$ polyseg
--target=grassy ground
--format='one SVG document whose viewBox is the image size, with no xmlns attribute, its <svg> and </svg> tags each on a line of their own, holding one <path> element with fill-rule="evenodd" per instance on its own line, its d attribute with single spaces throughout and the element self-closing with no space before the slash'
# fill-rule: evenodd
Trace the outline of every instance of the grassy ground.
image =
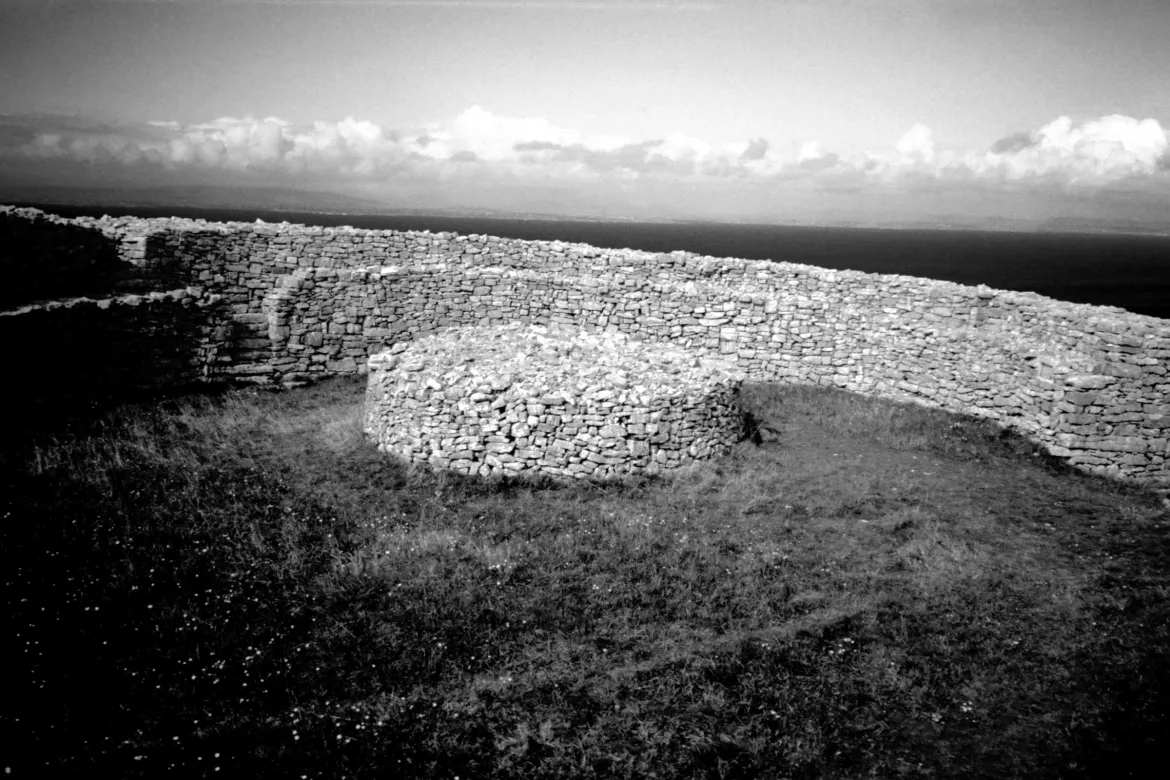
<svg viewBox="0 0 1170 780">
<path fill-rule="evenodd" d="M 822 389 L 752 386 L 748 405 L 782 432 L 779 443 L 751 445 L 676 479 L 605 487 L 491 483 L 413 472 L 380 456 L 360 435 L 361 382 L 336 382 L 286 394 L 248 391 L 123 408 L 94 420 L 5 442 L 0 469 L 4 593 L 10 652 L 2 709 L 4 765 L 16 776 L 426 777 L 1031 778 L 1140 777 L 1163 762 L 1170 724 L 1170 516 L 1150 494 L 1069 472 L 985 423 Z"/>
</svg>

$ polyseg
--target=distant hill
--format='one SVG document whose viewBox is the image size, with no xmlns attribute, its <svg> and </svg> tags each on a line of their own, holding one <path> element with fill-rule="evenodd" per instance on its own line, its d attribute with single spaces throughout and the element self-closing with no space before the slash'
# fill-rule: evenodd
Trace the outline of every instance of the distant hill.
<svg viewBox="0 0 1170 780">
<path fill-rule="evenodd" d="M 1049 219 L 1040 224 L 1037 229 L 1042 232 L 1083 233 L 1117 233 L 1164 236 L 1170 235 L 1170 216 L 1162 225 L 1152 225 L 1148 223 L 1134 220 L 1112 219 L 1059 218 Z"/>
</svg>

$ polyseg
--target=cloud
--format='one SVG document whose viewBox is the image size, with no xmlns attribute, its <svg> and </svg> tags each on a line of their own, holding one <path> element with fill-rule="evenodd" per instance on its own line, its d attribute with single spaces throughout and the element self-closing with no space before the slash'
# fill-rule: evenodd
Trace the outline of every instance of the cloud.
<svg viewBox="0 0 1170 780">
<path fill-rule="evenodd" d="M 895 147 L 905 162 L 916 163 L 920 162 L 929 163 L 934 159 L 935 153 L 932 131 L 926 126 L 920 123 L 915 123 L 911 129 L 900 138 Z"/>
<path fill-rule="evenodd" d="M 287 123 L 271 122 L 281 129 L 281 147 L 285 152 L 279 157 L 287 166 L 293 166 L 303 171 L 324 170 L 343 174 L 376 175 L 387 167 L 399 162 L 405 157 L 405 152 L 399 143 L 386 135 L 381 127 L 371 122 L 348 118 L 336 123 L 318 121 L 303 129 L 292 128 Z"/>
<path fill-rule="evenodd" d="M 479 106 L 473 106 L 456 117 L 449 131 L 441 134 L 454 151 L 472 151 L 482 160 L 501 160 L 514 158 L 516 144 L 540 142 L 562 145 L 574 143 L 579 139 L 575 131 L 556 127 L 544 118 L 530 117 L 511 117 L 495 115 Z"/>
<path fill-rule="evenodd" d="M 641 142 L 625 143 L 616 147 L 595 147 L 583 144 L 577 145 L 568 151 L 572 158 L 580 162 L 589 170 L 596 173 L 619 172 L 626 174 L 645 174 L 651 169 L 650 154 L 664 142 L 660 139 L 650 139 Z"/>
<path fill-rule="evenodd" d="M 827 169 L 836 165 L 840 159 L 837 154 L 825 151 L 820 143 L 815 141 L 803 143 L 797 155 L 797 162 L 800 168 L 805 171 L 818 171 Z"/>
<path fill-rule="evenodd" d="M 273 116 L 259 121 L 250 117 L 240 118 L 225 117 L 213 121 L 190 126 L 170 143 L 173 159 L 177 163 L 190 163 L 197 159 L 208 166 L 241 169 L 251 167 L 267 168 L 274 166 L 296 147 L 296 140 L 286 133 L 289 124 Z M 324 132 L 335 135 L 339 134 L 333 127 Z"/>
<path fill-rule="evenodd" d="M 643 174 L 657 174 L 685 178 L 698 173 L 718 174 L 718 169 L 723 162 L 718 155 L 713 153 L 711 146 L 702 140 L 679 132 L 675 132 L 656 142 L 643 145 L 644 153 L 642 159 L 625 166 L 628 170 Z M 631 151 L 639 148 L 635 144 L 622 148 Z"/>
<path fill-rule="evenodd" d="M 74 117 L 34 116 L 30 117 L 6 117 L 0 121 L 0 155 L 48 162 L 59 160 L 95 165 L 133 166 L 165 163 L 169 155 L 170 135 L 166 129 L 150 125 L 134 128 L 124 128 Z"/>
<path fill-rule="evenodd" d="M 656 172 L 671 171 L 677 174 L 693 173 L 695 164 L 694 149 L 685 136 L 680 138 L 652 139 L 635 142 L 614 143 L 610 136 L 596 143 L 594 139 L 568 144 L 560 144 L 544 141 L 517 143 L 513 148 L 520 153 L 519 161 L 531 167 L 569 166 L 579 174 L 594 176 L 612 174 L 628 178 Z"/>
<path fill-rule="evenodd" d="M 1038 139 L 1030 133 L 1024 132 L 1018 132 L 995 141 L 990 148 L 990 152 L 997 154 L 1008 154 L 1017 152 L 1035 145 L 1038 143 Z"/>
<path fill-rule="evenodd" d="M 559 151 L 566 147 L 549 141 L 524 141 L 513 144 L 513 150 L 517 152 Z"/>
<path fill-rule="evenodd" d="M 297 126 L 276 117 L 259 119 L 249 117 L 225 117 L 185 126 L 173 121 L 153 121 L 137 127 L 114 127 L 72 119 L 57 121 L 52 118 L 10 123 L 23 131 L 0 127 L 0 155 L 88 164 L 152 165 L 171 170 L 192 169 L 264 173 L 312 173 L 336 175 L 375 175 L 399 164 L 409 155 L 406 149 L 390 138 L 374 123 L 347 118 L 337 122 L 315 122 L 307 126 Z"/>
<path fill-rule="evenodd" d="M 832 191 L 901 187 L 922 190 L 959 187 L 1132 187 L 1139 178 L 1147 188 L 1170 191 L 1170 148 L 1166 132 L 1156 120 L 1112 115 L 1077 123 L 1062 116 L 1036 129 L 1010 134 L 983 150 L 958 151 L 938 146 L 930 127 L 917 122 L 891 146 L 844 158 L 811 139 L 785 155 L 762 137 L 717 146 L 679 131 L 638 140 L 612 134 L 586 136 L 541 117 L 512 117 L 474 105 L 448 121 L 417 128 L 392 129 L 355 117 L 297 125 L 277 117 L 224 117 L 188 125 L 164 118 L 139 125 L 118 126 L 74 117 L 0 117 L 0 162 L 30 166 L 83 166 L 89 171 L 134 171 L 139 180 L 157 170 L 173 177 L 241 175 L 363 185 L 373 183 L 464 179 L 570 187 L 589 182 L 666 182 L 668 187 L 724 181 L 728 186 L 799 187 Z"/>
<path fill-rule="evenodd" d="M 751 161 L 764 159 L 769 148 L 769 141 L 765 138 L 754 138 L 749 141 L 746 147 L 739 157 L 740 161 Z"/>
<path fill-rule="evenodd" d="M 1032 141 L 1028 144 L 1011 142 L 1025 135 L 1020 133 L 997 142 L 982 158 L 973 162 L 971 167 L 979 173 L 996 173 L 1007 179 L 1058 178 L 1073 183 L 1101 184 L 1129 177 L 1154 175 L 1162 168 L 1165 157 L 1170 151 L 1170 141 L 1158 121 L 1151 118 L 1142 120 L 1115 114 L 1076 124 L 1067 116 L 1059 117 L 1027 137 Z"/>
</svg>

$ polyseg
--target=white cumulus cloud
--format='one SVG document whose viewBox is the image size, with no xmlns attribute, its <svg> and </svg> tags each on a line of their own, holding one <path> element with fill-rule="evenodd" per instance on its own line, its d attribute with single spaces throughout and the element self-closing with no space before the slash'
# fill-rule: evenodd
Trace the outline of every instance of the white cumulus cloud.
<svg viewBox="0 0 1170 780">
<path fill-rule="evenodd" d="M 521 143 L 545 142 L 550 144 L 567 145 L 578 142 L 578 134 L 574 131 L 556 127 L 544 118 L 530 117 L 512 117 L 496 115 L 478 106 L 473 106 L 456 117 L 448 132 L 444 133 L 453 150 L 473 152 L 479 159 L 490 160 L 516 159 L 515 145 Z"/>
<path fill-rule="evenodd" d="M 658 156 L 673 161 L 692 160 L 690 161 L 700 160 L 710 155 L 711 147 L 700 139 L 691 137 L 681 133 L 676 132 L 669 135 L 659 144 L 651 150 L 651 156 Z"/>
<path fill-rule="evenodd" d="M 1031 142 L 1024 142 L 1025 134 L 1019 133 L 997 142 L 983 155 L 974 158 L 970 165 L 979 173 L 999 175 L 1010 180 L 1026 180 L 1032 178 L 1061 178 L 1073 183 L 1104 183 L 1132 176 L 1148 176 L 1156 174 L 1165 163 L 1170 147 L 1166 132 L 1156 119 L 1141 119 L 1115 114 L 1077 124 L 1066 116 L 1059 117 L 1028 136 Z"/>
<path fill-rule="evenodd" d="M 371 175 L 377 172 L 382 164 L 396 160 L 403 154 L 395 141 L 388 139 L 380 126 L 372 122 L 348 118 L 336 123 L 316 121 L 308 128 L 290 131 L 287 136 L 292 148 L 286 154 L 287 161 L 294 164 L 303 164 L 306 169 L 331 169 L 339 173 L 354 173 L 362 175 Z"/>
<path fill-rule="evenodd" d="M 240 118 L 224 117 L 209 122 L 192 125 L 181 131 L 181 138 L 175 140 L 186 152 L 186 144 L 192 148 L 200 161 L 211 166 L 235 169 L 245 169 L 251 167 L 269 167 L 281 161 L 291 146 L 287 137 L 288 123 L 273 116 L 259 120 L 248 117 Z"/>
<path fill-rule="evenodd" d="M 928 163 L 934 160 L 935 154 L 933 135 L 931 129 L 922 123 L 915 123 L 912 128 L 903 135 L 896 145 L 896 151 L 901 155 L 904 162 L 915 163 L 919 162 Z"/>
<path fill-rule="evenodd" d="M 615 134 L 584 135 L 542 117 L 513 117 L 473 106 L 447 121 L 420 128 L 390 129 L 359 117 L 297 125 L 277 117 L 226 117 L 187 125 L 167 119 L 122 128 L 71 118 L 0 118 L 0 158 L 17 156 L 38 166 L 45 162 L 134 167 L 137 172 L 159 167 L 173 172 L 244 171 L 260 176 L 279 175 L 374 182 L 413 177 L 444 180 L 573 182 L 592 181 L 752 181 L 779 188 L 796 179 L 827 188 L 880 187 L 901 181 L 917 184 L 970 182 L 1056 184 L 1092 187 L 1143 176 L 1147 186 L 1170 188 L 1170 147 L 1166 131 L 1157 120 L 1111 115 L 1076 123 L 1063 115 L 1038 128 L 1021 130 L 991 143 L 986 150 L 955 150 L 938 146 L 929 126 L 917 122 L 890 146 L 843 158 L 812 139 L 785 153 L 762 137 L 715 145 L 680 131 L 638 140 Z"/>
</svg>

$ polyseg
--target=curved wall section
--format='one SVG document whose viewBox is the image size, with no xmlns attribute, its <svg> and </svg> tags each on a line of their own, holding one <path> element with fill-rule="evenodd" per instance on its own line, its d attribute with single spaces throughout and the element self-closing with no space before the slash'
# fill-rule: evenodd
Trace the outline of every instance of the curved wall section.
<svg viewBox="0 0 1170 780">
<path fill-rule="evenodd" d="M 196 351 L 203 377 L 296 385 L 316 378 L 364 371 L 368 355 L 443 327 L 516 322 L 614 330 L 731 361 L 751 379 L 822 384 L 987 417 L 1026 435 L 1082 469 L 1170 488 L 1170 322 L 1113 308 L 1066 303 L 1035 295 L 915 278 L 675 253 L 664 254 L 492 237 L 281 225 L 121 219 L 76 219 L 76 224 L 104 234 L 141 278 L 215 302 L 200 309 L 207 348 Z"/>
</svg>

